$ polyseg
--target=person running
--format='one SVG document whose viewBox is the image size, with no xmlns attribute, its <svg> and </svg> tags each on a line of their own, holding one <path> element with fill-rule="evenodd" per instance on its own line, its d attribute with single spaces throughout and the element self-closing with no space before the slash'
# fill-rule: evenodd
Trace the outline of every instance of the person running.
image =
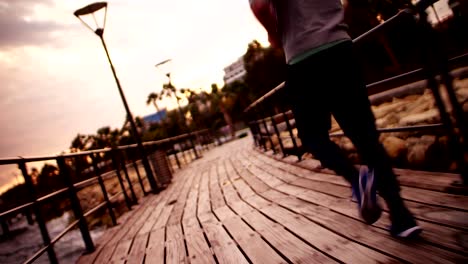
<svg viewBox="0 0 468 264">
<path fill-rule="evenodd" d="M 390 229 L 391 235 L 401 238 L 415 237 L 422 231 L 400 197 L 400 188 L 387 154 L 380 142 L 362 74 L 354 56 L 352 41 L 347 32 L 347 26 L 344 22 L 344 7 L 340 0 L 250 0 L 250 5 L 254 14 L 267 31 L 270 43 L 274 47 L 279 47 L 284 50 L 287 66 L 287 73 L 285 88 L 291 102 L 296 124 L 303 146 L 321 162 L 322 166 L 330 168 L 349 182 L 359 206 L 361 216 L 367 224 L 372 224 L 380 218 L 382 209 L 377 201 L 376 192 L 383 197 L 389 208 L 392 225 Z M 363 166 L 358 171 L 341 149 L 331 141 L 328 134 L 331 127 L 331 114 L 335 118 L 346 136 L 350 138 L 367 167 Z"/>
</svg>

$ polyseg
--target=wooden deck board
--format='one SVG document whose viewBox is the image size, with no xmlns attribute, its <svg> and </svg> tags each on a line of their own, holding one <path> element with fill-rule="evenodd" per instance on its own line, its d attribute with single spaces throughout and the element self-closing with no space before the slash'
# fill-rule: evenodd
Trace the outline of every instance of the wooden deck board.
<svg viewBox="0 0 468 264">
<path fill-rule="evenodd" d="M 351 192 L 348 184 L 343 178 L 323 170 L 318 170 L 316 161 L 293 162 L 287 159 L 280 161 L 273 155 L 265 155 L 253 149 L 251 139 L 243 139 L 228 143 L 204 153 L 203 157 L 177 171 L 170 186 L 159 194 L 146 197 L 131 211 L 119 220 L 120 224 L 108 230 L 96 244 L 96 251 L 80 258 L 79 263 L 283 263 L 372 263 L 376 262 L 389 263 L 405 262 L 418 263 L 468 263 L 468 196 L 444 193 L 451 180 L 456 179 L 453 175 L 400 170 L 396 170 L 402 183 L 402 197 L 421 225 L 425 229 L 420 240 L 411 242 L 402 242 L 391 237 L 386 229 L 389 223 L 387 210 L 373 226 L 365 225 L 358 214 L 357 204 L 350 201 Z"/>
</svg>

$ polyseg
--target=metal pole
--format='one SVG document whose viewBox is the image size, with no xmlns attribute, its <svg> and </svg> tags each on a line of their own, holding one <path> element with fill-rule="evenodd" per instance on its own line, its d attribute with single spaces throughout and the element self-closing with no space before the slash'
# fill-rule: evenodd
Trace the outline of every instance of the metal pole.
<svg viewBox="0 0 468 264">
<path fill-rule="evenodd" d="M 137 141 L 137 145 L 142 157 L 141 158 L 148 179 L 153 193 L 157 193 L 160 189 L 155 179 L 151 168 L 146 155 L 145 150 L 138 132 L 137 128 L 130 110 L 128 105 L 123 91 L 119 81 L 115 70 L 109 54 L 108 50 L 103 37 L 103 32 L 97 35 L 100 37 L 100 38 L 106 54 L 109 63 L 115 80 L 122 100 L 127 114 L 128 119 L 131 125 L 135 140 Z"/>
<path fill-rule="evenodd" d="M 145 189 L 143 181 L 139 172 L 138 165 L 136 163 L 135 157 L 133 157 L 131 158 L 133 166 L 138 178 L 139 183 L 141 187 L 142 191 L 145 197 L 147 194 L 147 193 Z"/>
<path fill-rule="evenodd" d="M 287 114 L 287 110 L 283 107 L 280 106 L 280 111 L 282 112 L 284 120 L 285 120 L 287 128 L 293 144 L 294 150 L 295 151 L 299 161 L 303 160 L 302 159 L 301 151 L 300 151 L 293 132 L 288 115 Z"/>
<path fill-rule="evenodd" d="M 112 204 L 108 196 L 108 194 L 98 165 L 99 159 L 99 154 L 95 153 L 97 154 L 91 155 L 92 161 L 93 166 L 96 177 L 97 176 L 99 184 L 103 193 L 103 196 L 106 202 L 107 207 L 109 214 L 109 215 L 114 226 L 118 225 L 117 224 L 117 220 L 115 215 L 113 211 Z"/>
<path fill-rule="evenodd" d="M 90 234 L 87 222 L 83 214 L 83 211 L 79 199 L 78 200 L 76 189 L 73 183 L 68 167 L 65 162 L 65 160 L 63 156 L 57 158 L 57 163 L 60 170 L 60 174 L 68 188 L 72 210 L 74 214 L 75 219 L 79 220 L 78 224 L 86 247 L 87 252 L 94 252 L 95 248 L 93 241 Z"/>
<path fill-rule="evenodd" d="M 132 196 L 133 204 L 138 204 L 138 200 L 134 190 L 133 187 L 133 185 L 129 175 L 128 171 L 126 167 L 125 157 L 124 154 L 117 150 L 118 157 L 120 161 L 122 168 L 123 171 L 127 182 Z"/>
<path fill-rule="evenodd" d="M 23 161 L 18 164 L 20 169 L 21 170 L 28 190 L 33 203 L 32 207 L 36 216 L 36 220 L 38 224 L 43 240 L 44 246 L 50 245 L 51 240 L 48 231 L 45 220 L 43 218 L 39 206 L 37 202 L 37 194 L 34 185 L 30 176 L 27 171 L 26 165 L 27 164 Z M 52 246 L 47 250 L 48 254 L 49 260 L 51 264 L 57 264 L 58 262 L 53 246 Z"/>
<path fill-rule="evenodd" d="M 125 186 L 119 170 L 120 165 L 119 164 L 118 158 L 116 154 L 116 150 L 114 149 L 111 154 L 112 158 L 112 161 L 115 171 L 117 177 L 123 193 L 126 204 L 129 210 L 131 210 L 132 203 L 131 203 L 130 199 L 127 194 Z"/>
</svg>

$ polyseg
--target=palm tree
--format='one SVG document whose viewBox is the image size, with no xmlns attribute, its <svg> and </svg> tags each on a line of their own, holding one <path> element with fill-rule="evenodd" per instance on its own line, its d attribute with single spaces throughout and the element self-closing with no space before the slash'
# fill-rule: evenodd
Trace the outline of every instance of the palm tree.
<svg viewBox="0 0 468 264">
<path fill-rule="evenodd" d="M 149 94 L 147 99 L 146 104 L 148 105 L 152 103 L 155 107 L 158 113 L 159 111 L 160 113 L 160 110 L 157 103 L 157 100 L 160 99 L 160 96 L 156 93 L 153 92 Z"/>
</svg>

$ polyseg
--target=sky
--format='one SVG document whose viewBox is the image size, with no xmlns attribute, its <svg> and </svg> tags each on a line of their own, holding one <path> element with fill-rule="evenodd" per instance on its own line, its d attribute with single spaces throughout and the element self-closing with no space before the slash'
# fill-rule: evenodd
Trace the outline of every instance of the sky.
<svg viewBox="0 0 468 264">
<path fill-rule="evenodd" d="M 104 126 L 121 127 L 125 117 L 125 111 L 99 38 L 85 27 L 73 14 L 75 10 L 93 2 L 85 0 L 0 0 L 0 125 L 0 158 L 22 156 L 54 155 L 68 149 L 73 138 L 78 134 L 91 134 Z M 166 79 L 165 73 L 170 72 L 175 86 L 181 88 L 209 88 L 212 82 L 222 86 L 223 69 L 245 53 L 248 43 L 255 39 L 266 44 L 266 33 L 251 13 L 247 0 L 109 0 L 104 37 L 133 116 L 143 116 L 155 112 L 154 106 L 146 104 L 148 93 L 159 92 Z M 10 184 L 20 180 L 15 166 L 0 166 L 0 193 Z M 155 69 L 154 64 L 171 58 L 172 62 Z"/>
</svg>

